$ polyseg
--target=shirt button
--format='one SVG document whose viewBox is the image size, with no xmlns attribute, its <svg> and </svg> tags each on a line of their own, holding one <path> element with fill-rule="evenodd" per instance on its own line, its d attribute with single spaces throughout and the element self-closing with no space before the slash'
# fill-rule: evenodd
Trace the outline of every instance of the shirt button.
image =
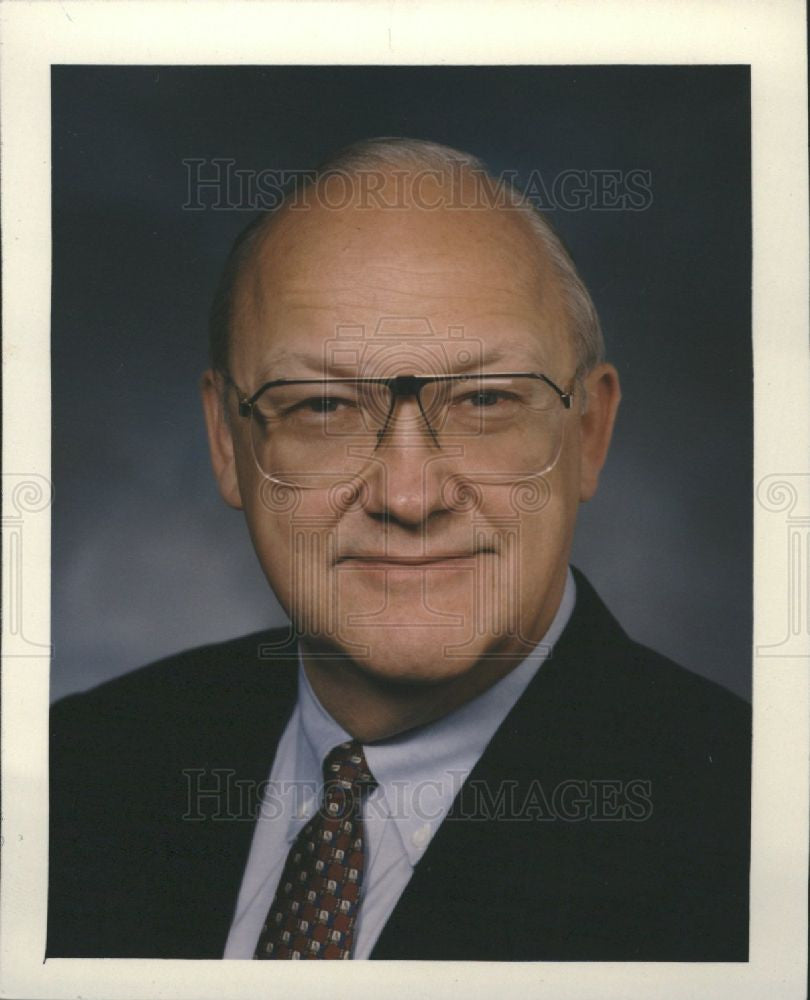
<svg viewBox="0 0 810 1000">
<path fill-rule="evenodd" d="M 429 824 L 425 824 L 417 830 L 411 835 L 411 841 L 413 846 L 420 849 L 425 847 L 428 842 L 430 834 L 430 828 Z"/>
</svg>

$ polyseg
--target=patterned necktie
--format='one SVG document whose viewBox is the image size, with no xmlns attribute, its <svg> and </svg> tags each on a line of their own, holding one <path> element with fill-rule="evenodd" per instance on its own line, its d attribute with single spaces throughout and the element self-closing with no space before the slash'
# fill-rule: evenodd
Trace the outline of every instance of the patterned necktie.
<svg viewBox="0 0 810 1000">
<path fill-rule="evenodd" d="M 361 801 L 377 784 L 370 772 L 361 746 L 356 740 L 337 745 L 325 758 L 323 798 L 320 809 L 297 837 L 291 848 L 254 955 L 254 959 L 350 959 L 363 879 L 365 849 Z"/>
</svg>

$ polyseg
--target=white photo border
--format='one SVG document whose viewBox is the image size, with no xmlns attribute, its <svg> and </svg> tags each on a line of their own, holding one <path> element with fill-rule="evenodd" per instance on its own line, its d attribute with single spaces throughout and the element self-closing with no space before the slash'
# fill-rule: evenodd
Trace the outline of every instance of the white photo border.
<svg viewBox="0 0 810 1000">
<path fill-rule="evenodd" d="M 0 996 L 24 998 L 247 998 L 287 991 L 306 998 L 377 995 L 382 975 L 386 994 L 446 998 L 504 995 L 519 989 L 525 997 L 583 998 L 672 997 L 805 997 L 807 949 L 808 745 L 810 638 L 810 359 L 808 355 L 807 109 L 805 10 L 800 0 L 658 0 L 574 0 L 565 5 L 540 2 L 277 2 L 82 0 L 52 3 L 19 1 L 1 5 L 0 90 L 2 97 L 3 371 L 3 590 L 2 729 L 3 863 L 0 902 Z M 44 959 L 47 874 L 47 760 L 50 610 L 50 69 L 55 64 L 175 65 L 466 64 L 748 64 L 752 89 L 754 438 L 754 599 L 753 674 L 754 740 L 750 958 L 748 963 L 386 963 L 278 964 L 216 961 Z M 15 587 L 24 587 L 25 608 L 14 606 Z"/>
</svg>

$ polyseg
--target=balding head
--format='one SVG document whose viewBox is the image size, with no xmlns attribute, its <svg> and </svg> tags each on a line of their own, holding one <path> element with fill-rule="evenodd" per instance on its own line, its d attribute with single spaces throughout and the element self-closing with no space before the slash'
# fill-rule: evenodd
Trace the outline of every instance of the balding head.
<svg viewBox="0 0 810 1000">
<path fill-rule="evenodd" d="M 291 191 L 280 208 L 256 219 L 238 238 L 227 261 L 211 312 L 210 345 L 213 368 L 228 371 L 230 341 L 250 318 L 245 306 L 271 307 L 268 301 L 256 301 L 256 268 L 260 258 L 264 269 L 273 266 L 271 255 L 288 271 L 297 257 L 289 252 L 307 239 L 327 239 L 327 232 L 363 232 L 365 238 L 387 241 L 401 239 L 405 214 L 423 221 L 417 228 L 424 240 L 433 239 L 442 229 L 446 247 L 451 229 L 462 249 L 466 240 L 491 239 L 492 254 L 510 259 L 515 281 L 523 281 L 532 273 L 540 307 L 555 297 L 564 314 L 567 333 L 579 373 L 587 372 L 603 359 L 604 349 L 598 317 L 589 295 L 563 245 L 543 216 L 511 184 L 491 177 L 482 162 L 466 153 L 433 143 L 411 139 L 383 138 L 355 143 L 324 162 L 304 189 Z"/>
</svg>

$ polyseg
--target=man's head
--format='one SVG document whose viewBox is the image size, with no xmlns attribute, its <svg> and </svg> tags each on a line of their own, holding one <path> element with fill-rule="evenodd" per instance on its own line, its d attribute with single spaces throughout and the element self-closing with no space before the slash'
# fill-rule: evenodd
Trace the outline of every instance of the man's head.
<svg viewBox="0 0 810 1000">
<path fill-rule="evenodd" d="M 214 468 L 224 499 L 244 512 L 261 565 L 280 602 L 304 637 L 311 664 L 339 661 L 366 684 L 387 688 L 432 688 L 450 706 L 480 691 L 524 656 L 545 634 L 561 599 L 578 504 L 592 495 L 606 454 L 620 392 L 614 369 L 602 361 L 601 334 L 592 304 L 567 255 L 547 224 L 509 188 L 497 188 L 475 160 L 453 150 L 405 140 L 375 140 L 352 149 L 332 161 L 311 186 L 247 232 L 232 254 L 212 317 L 213 370 L 204 377 L 203 392 Z M 450 382 L 432 386 L 437 413 L 421 413 L 415 394 L 391 398 L 391 408 L 368 433 L 330 436 L 328 450 L 309 447 L 316 425 L 329 433 L 332 402 L 307 407 L 307 434 L 275 459 L 257 458 L 257 438 L 284 441 L 281 424 L 243 403 L 268 381 L 451 374 L 540 373 L 559 390 L 543 398 L 549 413 L 533 415 L 508 433 L 486 416 L 491 435 L 446 433 Z M 533 468 L 530 458 L 551 420 L 557 445 L 550 468 Z M 501 403 L 505 395 L 479 394 L 472 400 L 477 412 Z M 318 468 L 307 469 L 307 458 L 317 456 Z"/>
</svg>

